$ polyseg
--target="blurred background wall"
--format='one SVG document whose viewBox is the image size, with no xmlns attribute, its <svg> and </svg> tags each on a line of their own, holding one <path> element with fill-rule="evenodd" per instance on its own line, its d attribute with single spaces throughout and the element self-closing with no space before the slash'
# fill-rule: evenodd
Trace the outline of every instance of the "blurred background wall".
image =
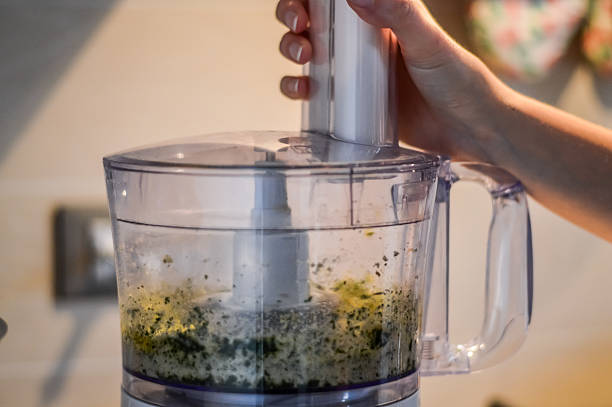
<svg viewBox="0 0 612 407">
<path fill-rule="evenodd" d="M 253 129 L 298 129 L 300 117 L 300 104 L 285 100 L 277 90 L 280 75 L 300 70 L 277 53 L 277 44 L 284 30 L 274 19 L 275 0 L 55 0 L 1 0 L 0 5 L 0 227 L 0 316 L 9 323 L 9 334 L 0 344 L 0 405 L 41 406 L 118 406 L 120 383 L 120 339 L 117 306 L 111 301 L 82 301 L 57 305 L 52 298 L 52 245 L 51 214 L 58 205 L 106 205 L 101 159 L 104 154 L 169 138 L 218 131 Z M 497 399 L 512 406 L 612 406 L 612 295 L 612 246 L 571 225 L 531 201 L 535 252 L 535 313 L 530 336 L 521 351 L 505 364 L 474 375 L 423 379 L 423 406 L 485 406 Z M 475 186 L 457 186 L 452 213 L 453 336 L 461 341 L 476 333 L 481 316 L 485 237 L 490 210 L 486 195 Z M 593 76 L 574 48 L 549 77 L 536 85 L 513 84 L 519 89 L 585 118 L 612 128 L 612 85 Z M 465 43 L 462 1 L 431 0 L 432 11 L 452 34 Z"/>
</svg>

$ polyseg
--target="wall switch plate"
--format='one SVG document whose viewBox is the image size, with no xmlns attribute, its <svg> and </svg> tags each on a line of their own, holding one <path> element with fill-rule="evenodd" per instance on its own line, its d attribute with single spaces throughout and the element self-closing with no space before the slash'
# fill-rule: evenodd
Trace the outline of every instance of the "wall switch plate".
<svg viewBox="0 0 612 407">
<path fill-rule="evenodd" d="M 0 318 L 0 341 L 5 336 L 8 330 L 8 327 L 5 321 Z"/>
<path fill-rule="evenodd" d="M 114 266 L 114 255 L 110 217 L 106 208 L 79 208 L 63 207 L 56 210 L 54 216 L 54 251 L 55 255 L 54 282 L 55 298 L 64 299 L 88 297 L 116 297 L 116 280 Z"/>
</svg>

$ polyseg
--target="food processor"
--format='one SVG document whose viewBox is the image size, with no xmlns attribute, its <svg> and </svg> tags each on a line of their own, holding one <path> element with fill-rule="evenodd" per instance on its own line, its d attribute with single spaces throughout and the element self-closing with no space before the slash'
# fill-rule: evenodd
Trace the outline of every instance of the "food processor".
<svg viewBox="0 0 612 407">
<path fill-rule="evenodd" d="M 113 230 L 121 323 L 123 363 L 122 406 L 419 406 L 419 376 L 470 372 L 490 366 L 510 356 L 523 343 L 530 320 L 532 299 L 531 233 L 525 192 L 521 184 L 504 170 L 483 164 L 451 163 L 447 158 L 399 147 L 395 122 L 394 70 L 398 48 L 390 31 L 374 28 L 361 21 L 343 0 L 309 0 L 314 58 L 307 68 L 311 86 L 310 100 L 304 104 L 302 131 L 224 133 L 172 141 L 108 156 L 104 163 Z M 448 220 L 450 187 L 459 180 L 479 182 L 492 194 L 493 212 L 487 251 L 485 316 L 480 334 L 464 345 L 450 344 L 448 330 Z"/>
</svg>

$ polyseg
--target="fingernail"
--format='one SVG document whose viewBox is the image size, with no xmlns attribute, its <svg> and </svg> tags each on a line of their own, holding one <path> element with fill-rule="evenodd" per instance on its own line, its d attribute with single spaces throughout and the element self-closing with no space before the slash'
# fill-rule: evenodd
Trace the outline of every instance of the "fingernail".
<svg viewBox="0 0 612 407">
<path fill-rule="evenodd" d="M 289 47 L 289 52 L 294 61 L 299 62 L 303 51 L 303 47 L 297 42 L 293 42 Z"/>
<path fill-rule="evenodd" d="M 299 89 L 299 80 L 296 78 L 287 77 L 283 79 L 282 84 L 282 89 L 283 87 L 285 93 L 292 95 L 298 95 Z"/>
<path fill-rule="evenodd" d="M 375 0 L 349 0 L 349 2 L 359 7 L 369 7 L 373 5 L 374 1 Z"/>
<path fill-rule="evenodd" d="M 297 13 L 293 12 L 294 11 L 290 11 L 286 13 L 285 18 L 285 22 L 290 29 L 294 32 L 298 31 L 297 30 L 298 18 L 299 20 Z"/>
<path fill-rule="evenodd" d="M 290 87 L 293 92 L 293 93 L 297 95 L 299 91 L 299 80 L 297 79 L 292 79 L 290 86 Z"/>
</svg>

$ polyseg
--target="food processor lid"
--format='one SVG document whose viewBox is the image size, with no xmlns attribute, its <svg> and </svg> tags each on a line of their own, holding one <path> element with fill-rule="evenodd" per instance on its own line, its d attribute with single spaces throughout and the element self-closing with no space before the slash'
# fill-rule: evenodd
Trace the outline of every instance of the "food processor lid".
<svg viewBox="0 0 612 407">
<path fill-rule="evenodd" d="M 404 170 L 420 170 L 439 165 L 439 157 L 421 152 L 397 147 L 376 147 L 346 143 L 328 136 L 306 132 L 259 131 L 221 133 L 176 140 L 127 151 L 106 157 L 106 164 L 117 169 L 148 169 L 159 172 L 193 169 L 313 169 L 368 167 L 409 166 Z"/>
</svg>

